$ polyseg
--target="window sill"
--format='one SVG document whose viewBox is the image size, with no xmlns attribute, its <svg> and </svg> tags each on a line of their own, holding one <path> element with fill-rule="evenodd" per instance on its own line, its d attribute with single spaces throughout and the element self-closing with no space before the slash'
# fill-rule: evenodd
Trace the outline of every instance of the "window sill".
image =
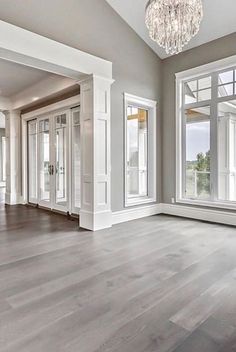
<svg viewBox="0 0 236 352">
<path fill-rule="evenodd" d="M 201 206 L 215 208 L 231 210 L 236 210 L 236 202 L 217 202 L 200 200 L 186 199 L 178 199 L 177 198 L 176 203 L 193 205 L 197 206 Z"/>
<path fill-rule="evenodd" d="M 156 199 L 155 198 L 145 197 L 136 197 L 138 198 L 128 199 L 127 199 L 125 203 L 125 207 L 129 207 L 145 204 L 152 203 L 156 202 Z"/>
</svg>

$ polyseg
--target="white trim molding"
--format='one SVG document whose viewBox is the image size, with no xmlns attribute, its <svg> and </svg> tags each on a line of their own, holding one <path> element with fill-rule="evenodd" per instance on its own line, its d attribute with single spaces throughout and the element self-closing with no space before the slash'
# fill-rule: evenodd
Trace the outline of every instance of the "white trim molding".
<svg viewBox="0 0 236 352">
<path fill-rule="evenodd" d="M 112 223 L 113 225 L 138 219 L 161 214 L 168 215 L 185 218 L 193 219 L 201 221 L 204 221 L 226 225 L 236 226 L 236 215 L 234 212 L 226 211 L 222 211 L 214 209 L 208 209 L 201 207 L 197 207 L 181 205 L 162 203 L 157 204 L 148 205 L 126 209 L 118 211 L 112 213 Z"/>
<path fill-rule="evenodd" d="M 80 109 L 81 127 L 81 198 L 80 221 L 80 227 L 94 231 L 111 227 L 112 223 L 111 198 L 111 164 L 110 135 L 110 129 L 111 111 L 110 102 L 111 86 L 114 81 L 102 78 L 98 76 L 92 75 L 80 82 L 81 93 L 81 105 Z"/>
<path fill-rule="evenodd" d="M 156 202 L 156 136 L 157 138 L 156 129 L 156 112 L 157 102 L 152 100 L 140 97 L 126 93 L 124 93 L 124 179 L 124 193 L 125 207 L 127 207 L 144 204 Z M 147 138 L 147 196 L 142 196 L 128 197 L 127 192 L 128 188 L 127 181 L 127 109 L 129 105 L 134 107 L 143 109 L 148 111 Z"/>
<path fill-rule="evenodd" d="M 113 225 L 142 218 L 160 214 L 162 213 L 162 205 L 160 204 L 153 204 L 151 205 L 147 205 L 145 206 L 132 208 L 114 212 L 112 214 L 112 221 Z"/>
<path fill-rule="evenodd" d="M 220 211 L 220 210 L 202 208 L 198 207 L 179 205 L 166 204 L 168 203 L 160 205 L 162 209 L 161 213 L 168 215 L 173 215 L 173 216 L 189 218 L 209 222 L 236 226 L 236 216 L 235 212 Z"/>
<path fill-rule="evenodd" d="M 0 20 L 0 57 L 6 60 L 43 70 L 75 79 L 80 79 L 85 75 L 96 74 L 105 78 L 112 79 L 112 63 L 101 58 L 92 55 L 42 36 L 6 22 Z"/>
<path fill-rule="evenodd" d="M 188 80 L 194 78 L 195 76 L 202 75 L 206 75 L 212 72 L 220 70 L 229 68 L 235 65 L 236 61 L 236 55 L 234 55 L 229 57 L 206 64 L 196 67 L 184 71 L 178 72 L 175 75 L 177 80 Z"/>
</svg>

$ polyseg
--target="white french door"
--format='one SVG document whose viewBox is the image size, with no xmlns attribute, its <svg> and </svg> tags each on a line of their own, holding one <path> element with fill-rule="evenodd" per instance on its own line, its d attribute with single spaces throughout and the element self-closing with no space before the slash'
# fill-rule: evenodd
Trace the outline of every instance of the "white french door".
<svg viewBox="0 0 236 352">
<path fill-rule="evenodd" d="M 28 202 L 54 210 L 78 214 L 80 205 L 80 137 L 79 108 L 68 110 L 35 119 L 28 122 Z"/>
<path fill-rule="evenodd" d="M 51 156 L 50 173 L 52 185 L 51 191 L 51 195 L 52 209 L 64 211 L 70 211 L 68 195 L 69 185 L 69 162 L 69 130 L 68 126 L 69 122 L 69 112 L 64 112 L 60 114 L 53 117 L 51 121 L 52 125 L 51 129 L 52 131 Z"/>
<path fill-rule="evenodd" d="M 52 184 L 53 184 L 51 176 L 52 175 L 51 146 L 50 148 L 51 142 L 51 134 L 50 121 L 49 117 L 48 117 L 38 119 L 38 146 L 37 150 L 38 158 L 38 204 L 45 207 L 52 208 Z M 32 171 L 29 169 L 29 173 Z"/>
</svg>

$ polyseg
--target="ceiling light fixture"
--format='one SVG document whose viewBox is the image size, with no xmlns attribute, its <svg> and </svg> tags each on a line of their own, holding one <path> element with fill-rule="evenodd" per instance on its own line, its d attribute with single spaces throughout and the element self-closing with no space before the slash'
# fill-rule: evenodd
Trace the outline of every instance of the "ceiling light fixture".
<svg viewBox="0 0 236 352">
<path fill-rule="evenodd" d="M 158 45 L 164 48 L 167 54 L 177 54 L 182 51 L 182 48 L 198 33 L 203 15 L 203 11 L 202 0 L 149 0 L 146 7 L 145 23 L 149 31 L 149 35 L 151 39 L 158 43 Z"/>
</svg>

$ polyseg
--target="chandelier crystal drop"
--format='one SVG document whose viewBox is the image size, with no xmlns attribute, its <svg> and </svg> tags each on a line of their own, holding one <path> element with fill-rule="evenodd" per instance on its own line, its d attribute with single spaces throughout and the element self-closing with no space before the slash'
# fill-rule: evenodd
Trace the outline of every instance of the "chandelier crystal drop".
<svg viewBox="0 0 236 352">
<path fill-rule="evenodd" d="M 159 44 L 158 45 L 164 48 L 167 54 L 177 54 L 182 51 L 182 49 L 190 40 L 193 37 L 198 33 L 203 15 L 203 11 L 202 0 L 149 0 L 146 7 L 146 13 L 145 22 L 148 29 L 150 38 Z"/>
</svg>

